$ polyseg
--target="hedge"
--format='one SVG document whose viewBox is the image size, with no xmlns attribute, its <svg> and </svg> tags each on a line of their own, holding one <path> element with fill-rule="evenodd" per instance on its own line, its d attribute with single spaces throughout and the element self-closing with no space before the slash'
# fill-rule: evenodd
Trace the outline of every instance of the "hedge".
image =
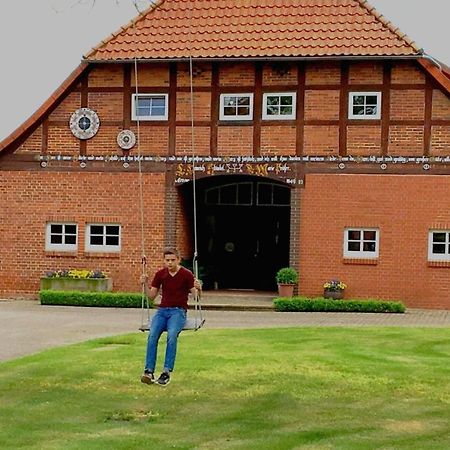
<svg viewBox="0 0 450 450">
<path fill-rule="evenodd" d="M 277 298 L 274 300 L 275 310 L 282 312 L 297 312 L 301 311 L 308 312 L 343 312 L 400 313 L 404 313 L 406 309 L 404 305 L 400 302 L 394 301 L 383 301 L 370 299 L 366 300 L 339 300 L 320 298 L 292 297 L 294 298 Z"/>
<path fill-rule="evenodd" d="M 97 307 L 113 307 L 136 308 L 140 308 L 142 305 L 142 294 L 138 293 L 114 292 L 95 292 L 67 291 L 41 290 L 39 294 L 40 301 L 42 305 L 84 306 Z M 153 307 L 153 302 L 149 302 L 150 306 Z"/>
</svg>

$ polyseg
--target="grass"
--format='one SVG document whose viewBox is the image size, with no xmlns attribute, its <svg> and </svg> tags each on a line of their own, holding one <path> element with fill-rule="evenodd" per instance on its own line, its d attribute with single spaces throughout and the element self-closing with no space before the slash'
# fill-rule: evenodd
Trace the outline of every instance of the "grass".
<svg viewBox="0 0 450 450">
<path fill-rule="evenodd" d="M 145 334 L 138 334 L 100 339 L 49 351 L 0 364 L 0 448 L 5 449 L 221 449 L 409 449 L 450 449 L 450 389 L 449 385 L 450 329 L 368 328 L 295 328 L 254 330 L 202 330 L 198 332 L 185 332 L 180 336 L 177 364 L 172 383 L 165 388 L 144 385 L 139 382 L 144 357 Z"/>
</svg>

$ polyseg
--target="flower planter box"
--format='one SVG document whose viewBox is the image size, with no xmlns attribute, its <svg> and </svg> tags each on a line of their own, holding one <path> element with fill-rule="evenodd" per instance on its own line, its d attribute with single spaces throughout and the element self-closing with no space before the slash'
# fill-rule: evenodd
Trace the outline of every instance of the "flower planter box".
<svg viewBox="0 0 450 450">
<path fill-rule="evenodd" d="M 324 298 L 329 299 L 343 299 L 344 295 L 344 291 L 342 290 L 334 291 L 326 289 L 324 291 Z"/>
<path fill-rule="evenodd" d="M 112 291 L 113 284 L 112 279 L 106 278 L 91 278 L 81 279 L 58 277 L 56 278 L 41 278 L 40 283 L 40 290 L 47 290 L 70 291 L 78 291 L 101 292 Z"/>
</svg>

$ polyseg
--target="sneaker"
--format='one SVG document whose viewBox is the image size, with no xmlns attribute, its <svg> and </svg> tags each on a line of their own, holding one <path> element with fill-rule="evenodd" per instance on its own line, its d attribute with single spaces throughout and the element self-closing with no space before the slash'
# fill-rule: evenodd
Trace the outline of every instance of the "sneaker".
<svg viewBox="0 0 450 450">
<path fill-rule="evenodd" d="M 158 379 L 156 381 L 157 384 L 163 386 L 165 386 L 169 384 L 170 382 L 170 377 L 169 373 L 165 372 L 162 372 Z"/>
<path fill-rule="evenodd" d="M 147 384 L 152 384 L 156 381 L 155 380 L 153 372 L 148 371 L 144 371 L 143 375 L 141 377 L 141 382 Z"/>
</svg>

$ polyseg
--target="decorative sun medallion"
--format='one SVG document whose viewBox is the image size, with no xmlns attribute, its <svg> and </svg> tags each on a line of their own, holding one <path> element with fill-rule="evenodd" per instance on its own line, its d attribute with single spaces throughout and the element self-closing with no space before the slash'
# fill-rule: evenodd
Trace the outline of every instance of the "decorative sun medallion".
<svg viewBox="0 0 450 450">
<path fill-rule="evenodd" d="M 89 108 L 80 108 L 73 113 L 70 119 L 69 125 L 73 135 L 80 139 L 84 140 L 89 139 L 96 135 L 99 128 L 100 122 L 99 118 L 97 113 Z"/>
<path fill-rule="evenodd" d="M 135 146 L 136 142 L 136 138 L 134 132 L 130 130 L 123 130 L 117 134 L 117 142 L 120 148 L 124 150 L 129 150 Z"/>
</svg>

